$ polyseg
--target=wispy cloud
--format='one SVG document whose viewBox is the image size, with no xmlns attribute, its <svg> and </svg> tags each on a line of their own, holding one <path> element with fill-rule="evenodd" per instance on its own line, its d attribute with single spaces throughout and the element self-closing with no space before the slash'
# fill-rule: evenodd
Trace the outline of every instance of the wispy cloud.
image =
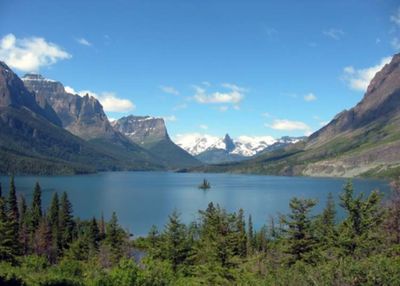
<svg viewBox="0 0 400 286">
<path fill-rule="evenodd" d="M 400 39 L 396 37 L 394 37 L 391 42 L 391 47 L 392 45 L 393 49 L 397 51 L 398 50 L 400 50 Z"/>
<path fill-rule="evenodd" d="M 343 30 L 339 29 L 331 28 L 331 29 L 323 31 L 323 34 L 328 37 L 335 40 L 340 40 L 343 35 L 345 34 Z"/>
<path fill-rule="evenodd" d="M 62 48 L 55 44 L 47 41 L 43 38 L 38 37 L 18 38 L 13 34 L 9 34 L 0 39 L 0 59 L 6 62 L 11 67 L 26 72 L 37 72 L 41 67 L 53 65 L 60 60 L 64 60 L 73 57 Z"/>
<path fill-rule="evenodd" d="M 80 38 L 76 39 L 77 42 L 82 45 L 87 46 L 92 46 L 92 42 L 91 44 L 87 39 L 83 38 Z"/>
<path fill-rule="evenodd" d="M 400 6 L 395 13 L 396 14 L 391 15 L 390 20 L 397 25 L 400 26 Z"/>
<path fill-rule="evenodd" d="M 195 92 L 194 98 L 198 103 L 205 104 L 232 104 L 237 106 L 244 98 L 246 91 L 247 90 L 234 84 L 225 83 L 220 86 L 227 90 L 225 91 L 218 91 L 210 93 L 207 93 L 207 91 L 204 87 L 194 86 Z"/>
<path fill-rule="evenodd" d="M 281 131 L 304 131 L 304 135 L 309 135 L 311 132 L 311 127 L 306 124 L 306 123 L 299 121 L 295 121 L 284 119 L 277 119 L 272 122 L 272 124 L 265 124 L 266 127 Z"/>
<path fill-rule="evenodd" d="M 106 92 L 98 93 L 88 90 L 75 91 L 72 87 L 66 86 L 65 91 L 72 94 L 77 94 L 81 96 L 85 96 L 87 94 L 94 97 L 99 100 L 103 107 L 106 112 L 116 112 L 121 113 L 131 111 L 136 108 L 135 104 L 131 101 L 127 99 L 120 98 L 113 92 Z"/>
<path fill-rule="evenodd" d="M 199 125 L 200 128 L 204 130 L 207 130 L 208 128 L 208 126 L 204 124 Z"/>
<path fill-rule="evenodd" d="M 309 102 L 317 100 L 317 98 L 313 93 L 309 93 L 307 94 L 303 97 L 305 101 Z"/>
<path fill-rule="evenodd" d="M 180 94 L 178 90 L 172 86 L 160 86 L 160 89 L 165 93 L 173 95 L 178 95 Z"/>
<path fill-rule="evenodd" d="M 381 70 L 385 64 L 387 64 L 391 61 L 391 57 L 386 57 L 381 59 L 380 63 L 371 67 L 357 69 L 352 66 L 348 66 L 343 69 L 343 73 L 342 78 L 348 85 L 350 89 L 361 91 L 366 91 L 370 82 L 377 72 Z"/>
</svg>

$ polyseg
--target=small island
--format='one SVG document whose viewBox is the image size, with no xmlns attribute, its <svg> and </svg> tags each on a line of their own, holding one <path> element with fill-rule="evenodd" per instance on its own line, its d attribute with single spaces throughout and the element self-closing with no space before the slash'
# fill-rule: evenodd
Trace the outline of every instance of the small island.
<svg viewBox="0 0 400 286">
<path fill-rule="evenodd" d="M 205 179 L 204 179 L 202 183 L 202 184 L 199 185 L 199 189 L 204 189 L 202 190 L 210 189 L 211 187 L 210 182 Z"/>
</svg>

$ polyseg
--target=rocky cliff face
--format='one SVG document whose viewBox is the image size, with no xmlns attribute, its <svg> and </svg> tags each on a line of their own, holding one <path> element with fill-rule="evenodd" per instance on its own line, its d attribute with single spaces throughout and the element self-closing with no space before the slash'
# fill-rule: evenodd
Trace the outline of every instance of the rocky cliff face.
<svg viewBox="0 0 400 286">
<path fill-rule="evenodd" d="M 147 116 L 137 116 L 129 115 L 131 116 L 124 117 L 112 123 L 113 128 L 120 132 L 134 142 L 141 145 L 145 145 L 157 142 L 162 140 L 169 139 L 166 127 L 163 119 Z"/>
<path fill-rule="evenodd" d="M 400 113 L 400 54 L 396 54 L 393 58 L 391 62 L 383 67 L 383 69 L 376 74 L 370 83 L 363 99 L 353 108 L 340 113 L 327 125 L 310 136 L 308 147 L 314 147 L 330 140 L 336 136 L 348 132 L 352 132 L 358 129 L 367 128 L 371 124 L 377 124 L 384 125 L 396 118 Z"/>
<path fill-rule="evenodd" d="M 59 82 L 43 78 L 41 75 L 31 74 L 27 74 L 22 79 L 24 84 L 28 90 L 35 94 L 37 98 L 50 104 L 60 119 L 63 127 L 75 135 L 87 140 L 101 138 L 112 138 L 116 136 L 114 129 L 111 126 L 103 110 L 103 107 L 97 99 L 88 95 L 82 96 L 71 94 L 66 92 L 63 85 Z"/>
<path fill-rule="evenodd" d="M 61 122 L 55 112 L 44 98 L 35 95 L 35 94 L 28 91 L 19 77 L 4 63 L 0 61 L 0 105 L 5 107 L 10 106 L 16 108 L 24 108 L 28 109 L 36 114 L 40 115 L 54 124 L 60 126 Z"/>
</svg>

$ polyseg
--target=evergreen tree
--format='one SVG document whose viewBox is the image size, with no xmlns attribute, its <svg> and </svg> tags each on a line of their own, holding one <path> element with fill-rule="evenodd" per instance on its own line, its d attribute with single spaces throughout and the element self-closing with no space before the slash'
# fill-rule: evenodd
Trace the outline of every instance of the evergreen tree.
<svg viewBox="0 0 400 286">
<path fill-rule="evenodd" d="M 106 228 L 104 218 L 104 216 L 102 212 L 99 224 L 99 239 L 101 240 L 105 239 L 106 235 Z"/>
<path fill-rule="evenodd" d="M 90 245 L 93 249 L 97 250 L 99 246 L 100 236 L 99 228 L 97 222 L 95 218 L 93 217 L 90 223 L 89 230 L 89 241 Z"/>
<path fill-rule="evenodd" d="M 333 244 L 337 243 L 336 242 L 337 230 L 336 232 L 335 226 L 336 212 L 334 199 L 332 193 L 329 193 L 327 199 L 326 206 L 322 213 L 319 217 L 316 228 L 318 239 L 320 241 L 320 245 L 324 248 L 326 248 Z"/>
<path fill-rule="evenodd" d="M 247 245 L 246 244 L 247 251 L 247 255 L 249 255 L 253 254 L 255 245 L 254 234 L 252 219 L 252 217 L 253 216 L 249 215 L 248 220 L 247 241 L 246 239 Z"/>
<path fill-rule="evenodd" d="M 50 227 L 51 231 L 52 242 L 50 260 L 54 263 L 57 259 L 58 255 L 60 254 L 61 244 L 61 235 L 59 226 L 60 222 L 60 216 L 59 201 L 57 192 L 55 192 L 52 197 L 52 198 L 48 214 L 48 223 Z"/>
<path fill-rule="evenodd" d="M 388 240 L 400 245 L 400 178 L 391 184 L 392 192 L 387 203 L 388 212 L 386 217 L 384 226 L 388 234 Z"/>
<path fill-rule="evenodd" d="M 166 227 L 165 234 L 165 257 L 171 262 L 173 270 L 176 271 L 178 266 L 184 263 L 187 257 L 189 251 L 188 246 L 186 242 L 186 230 L 185 225 L 180 222 L 179 215 L 176 210 L 169 216 L 169 221 Z"/>
<path fill-rule="evenodd" d="M 16 190 L 14 181 L 14 177 L 12 176 L 10 180 L 10 186 L 9 195 L 7 201 L 7 216 L 8 224 L 10 225 L 12 233 L 13 243 L 13 248 L 15 253 L 19 253 L 20 249 L 19 240 L 19 213 L 17 199 L 16 194 Z"/>
<path fill-rule="evenodd" d="M 309 261 L 308 255 L 313 248 L 315 241 L 312 230 L 311 225 L 311 220 L 309 216 L 309 213 L 316 203 L 316 200 L 307 199 L 303 199 L 293 198 L 290 202 L 291 213 L 285 221 L 288 227 L 287 232 L 287 239 L 288 247 L 287 251 L 291 256 L 288 264 L 292 264 L 298 260 Z"/>
<path fill-rule="evenodd" d="M 9 222 L 8 218 L 6 214 L 6 211 L 4 199 L 0 196 L 0 260 L 12 261 L 14 260 L 17 253 L 15 251 L 14 242 L 15 240 L 13 227 Z"/>
<path fill-rule="evenodd" d="M 61 198 L 59 216 L 60 221 L 59 224 L 60 240 L 60 244 L 62 248 L 66 248 L 71 241 L 72 241 L 73 237 L 74 226 L 72 205 L 68 198 L 67 192 L 63 192 Z"/>
<path fill-rule="evenodd" d="M 235 254 L 240 256 L 241 258 L 246 257 L 247 253 L 247 240 L 246 227 L 244 219 L 244 213 L 243 209 L 239 209 L 238 216 L 237 214 L 236 221 L 236 241 Z"/>
<path fill-rule="evenodd" d="M 106 243 L 110 246 L 112 254 L 113 254 L 113 261 L 116 262 L 124 255 L 124 245 L 125 247 L 124 235 L 123 231 L 120 227 L 118 223 L 118 219 L 116 214 L 117 213 L 113 212 L 110 220 L 106 228 Z"/>
<path fill-rule="evenodd" d="M 21 247 L 22 253 L 24 255 L 28 254 L 29 248 L 29 215 L 26 202 L 24 196 L 21 196 L 19 202 L 19 211 L 20 215 L 19 222 L 19 242 Z"/>
<path fill-rule="evenodd" d="M 346 254 L 354 254 L 359 247 L 365 256 L 368 252 L 379 244 L 379 238 L 377 235 L 377 228 L 383 220 L 383 212 L 380 206 L 381 197 L 377 191 L 373 191 L 365 200 L 363 192 L 357 196 L 354 196 L 354 190 L 351 182 L 349 182 L 344 186 L 344 191 L 340 198 L 341 200 L 341 206 L 344 208 L 348 215 L 341 225 L 340 234 L 340 239 L 342 246 L 345 250 Z"/>
<path fill-rule="evenodd" d="M 39 224 L 37 231 L 35 232 L 34 243 L 34 250 L 37 255 L 40 255 L 45 257 L 49 260 L 51 260 L 52 252 L 52 234 L 50 225 L 46 217 L 47 216 L 43 216 L 40 221 Z"/>
<path fill-rule="evenodd" d="M 38 182 L 36 182 L 34 189 L 31 210 L 31 226 L 33 230 L 36 230 L 38 227 L 42 217 L 42 212 L 41 193 L 41 188 Z"/>
</svg>

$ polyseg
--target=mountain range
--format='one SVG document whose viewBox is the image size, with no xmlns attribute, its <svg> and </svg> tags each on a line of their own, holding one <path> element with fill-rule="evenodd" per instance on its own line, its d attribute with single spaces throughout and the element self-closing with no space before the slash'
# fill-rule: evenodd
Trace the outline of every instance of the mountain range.
<svg viewBox="0 0 400 286">
<path fill-rule="evenodd" d="M 268 151 L 268 150 L 273 149 L 283 148 L 290 144 L 293 144 L 305 139 L 305 137 L 283 137 L 279 139 L 275 139 L 270 136 L 257 136 L 253 137 L 249 136 L 240 136 L 234 140 L 227 134 L 223 137 L 219 137 L 208 135 L 199 134 L 195 133 L 177 137 L 176 140 L 177 145 L 181 147 L 204 163 L 212 164 L 241 161 Z"/>
<path fill-rule="evenodd" d="M 113 170 L 185 170 L 211 172 L 259 173 L 260 174 L 351 177 L 356 176 L 391 177 L 398 176 L 400 172 L 400 54 L 398 54 L 374 76 L 362 100 L 354 107 L 339 113 L 325 126 L 306 138 L 284 137 L 277 140 L 271 137 L 253 137 L 243 136 L 233 139 L 227 134 L 221 138 L 208 135 L 192 134 L 176 137 L 176 145 L 170 138 L 163 119 L 147 116 L 127 116 L 113 122 L 109 121 L 100 102 L 95 97 L 88 95 L 82 96 L 68 93 L 60 82 L 47 79 L 37 74 L 27 74 L 21 79 L 4 63 L 0 61 L 0 173 L 39 174 L 71 174 Z"/>
<path fill-rule="evenodd" d="M 283 175 L 296 175 L 338 177 L 368 176 L 379 177 L 397 177 L 400 172 L 400 54 L 395 54 L 390 63 L 385 65 L 372 79 L 362 100 L 354 107 L 338 114 L 325 126 L 311 135 L 305 140 L 278 150 L 267 152 L 249 160 L 237 163 L 203 167 L 200 171 L 252 173 Z"/>
<path fill-rule="evenodd" d="M 162 170 L 195 166 L 200 164 L 197 160 L 175 145 L 169 138 L 165 130 L 166 137 L 152 143 L 160 147 L 154 149 L 136 143 L 113 127 L 105 114 L 102 106 L 97 99 L 89 95 L 81 96 L 66 92 L 64 86 L 59 82 L 47 79 L 38 74 L 27 74 L 21 79 L 4 63 L 0 62 L 0 173 L 49 174 L 82 173 L 111 170 Z M 168 153 L 167 157 L 162 153 Z"/>
</svg>

